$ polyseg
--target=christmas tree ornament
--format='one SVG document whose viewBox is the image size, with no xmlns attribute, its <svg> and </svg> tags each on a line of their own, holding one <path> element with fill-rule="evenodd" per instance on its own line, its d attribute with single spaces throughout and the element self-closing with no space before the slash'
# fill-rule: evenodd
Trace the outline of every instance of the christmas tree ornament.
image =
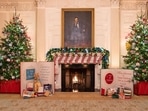
<svg viewBox="0 0 148 111">
<path fill-rule="evenodd" d="M 126 49 L 127 51 L 131 49 L 131 44 L 128 42 L 126 42 Z"/>
</svg>

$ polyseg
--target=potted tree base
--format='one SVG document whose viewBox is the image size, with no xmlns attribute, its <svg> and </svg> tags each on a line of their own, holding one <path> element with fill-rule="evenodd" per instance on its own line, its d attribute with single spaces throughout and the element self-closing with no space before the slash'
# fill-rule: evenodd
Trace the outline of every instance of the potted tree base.
<svg viewBox="0 0 148 111">
<path fill-rule="evenodd" d="M 0 81 L 0 93 L 12 93 L 19 94 L 20 92 L 20 80 L 13 80 L 5 81 L 7 80 L 4 80 Z"/>
<path fill-rule="evenodd" d="M 141 82 L 136 82 L 138 83 L 134 84 L 134 94 L 139 95 L 148 95 L 148 82 L 146 81 L 139 81 Z"/>
</svg>

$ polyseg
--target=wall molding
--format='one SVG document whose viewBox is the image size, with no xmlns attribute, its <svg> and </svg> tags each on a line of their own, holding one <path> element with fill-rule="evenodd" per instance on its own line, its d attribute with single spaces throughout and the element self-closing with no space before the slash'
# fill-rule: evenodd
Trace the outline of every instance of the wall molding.
<svg viewBox="0 0 148 111">
<path fill-rule="evenodd" d="M 12 11 L 16 9 L 16 10 L 21 11 L 33 11 L 35 8 L 35 2 L 0 2 L 0 11 Z"/>
<path fill-rule="evenodd" d="M 110 3 L 111 7 L 118 8 L 119 8 L 120 0 L 111 0 Z"/>
<path fill-rule="evenodd" d="M 46 0 L 35 0 L 36 7 L 46 7 Z"/>
<path fill-rule="evenodd" d="M 137 0 L 129 1 L 121 0 L 120 5 L 120 9 L 125 10 L 145 10 L 146 5 L 146 1 L 148 0 Z"/>
</svg>

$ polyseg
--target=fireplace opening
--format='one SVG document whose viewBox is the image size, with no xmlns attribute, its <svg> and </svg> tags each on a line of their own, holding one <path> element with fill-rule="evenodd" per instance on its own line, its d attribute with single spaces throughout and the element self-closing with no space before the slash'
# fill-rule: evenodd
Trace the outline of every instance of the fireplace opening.
<svg viewBox="0 0 148 111">
<path fill-rule="evenodd" d="M 94 92 L 95 76 L 94 78 L 95 73 L 94 68 L 94 64 L 73 64 L 69 65 L 65 64 L 62 64 L 62 76 L 61 76 L 62 78 L 61 83 L 62 81 L 62 86 L 61 90 L 64 92 Z"/>
</svg>

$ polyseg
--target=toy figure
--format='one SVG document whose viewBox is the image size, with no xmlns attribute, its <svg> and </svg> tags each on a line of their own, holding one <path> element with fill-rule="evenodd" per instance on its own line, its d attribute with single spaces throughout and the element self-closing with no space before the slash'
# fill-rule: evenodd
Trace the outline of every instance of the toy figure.
<svg viewBox="0 0 148 111">
<path fill-rule="evenodd" d="M 39 74 L 37 73 L 35 73 L 34 76 L 34 92 L 38 92 L 40 86 L 41 87 L 42 86 L 39 78 Z"/>
<path fill-rule="evenodd" d="M 119 98 L 121 99 L 125 99 L 124 90 L 124 88 L 120 88 Z"/>
</svg>

